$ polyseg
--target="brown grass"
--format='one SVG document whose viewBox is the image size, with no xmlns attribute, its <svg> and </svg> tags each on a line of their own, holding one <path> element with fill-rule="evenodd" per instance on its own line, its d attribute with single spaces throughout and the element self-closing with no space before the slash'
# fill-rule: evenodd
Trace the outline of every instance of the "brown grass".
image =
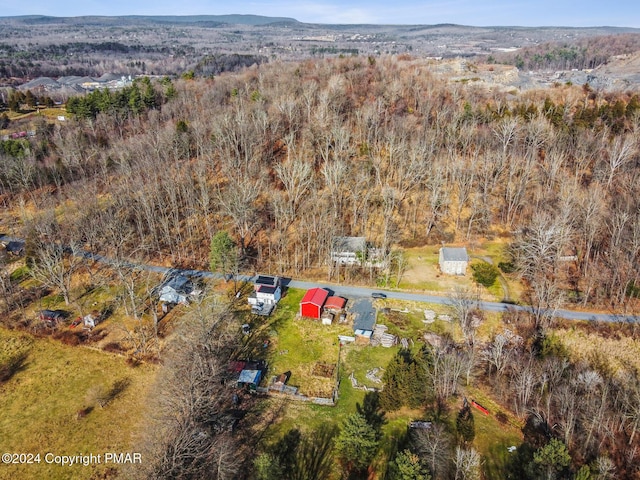
<svg viewBox="0 0 640 480">
<path fill-rule="evenodd" d="M 640 341 L 636 338 L 615 335 L 605 336 L 592 332 L 587 332 L 577 328 L 564 328 L 554 331 L 568 349 L 572 361 L 577 362 L 583 361 L 591 364 L 595 367 L 604 369 L 614 375 L 631 370 L 640 371 Z"/>
</svg>

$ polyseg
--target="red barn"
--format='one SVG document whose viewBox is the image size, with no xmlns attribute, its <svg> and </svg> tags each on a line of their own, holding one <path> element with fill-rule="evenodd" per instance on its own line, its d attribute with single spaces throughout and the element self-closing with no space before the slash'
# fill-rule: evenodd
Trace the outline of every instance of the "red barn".
<svg viewBox="0 0 640 480">
<path fill-rule="evenodd" d="M 308 290 L 302 299 L 300 305 L 300 315 L 304 317 L 309 317 L 319 319 L 321 315 L 322 308 L 329 294 L 328 291 L 321 288 L 314 288 L 309 290 Z"/>
</svg>

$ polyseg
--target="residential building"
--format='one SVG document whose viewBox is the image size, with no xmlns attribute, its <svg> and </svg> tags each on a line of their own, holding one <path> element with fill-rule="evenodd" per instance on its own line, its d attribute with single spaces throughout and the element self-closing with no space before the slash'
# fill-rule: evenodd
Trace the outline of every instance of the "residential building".
<svg viewBox="0 0 640 480">
<path fill-rule="evenodd" d="M 469 256 L 465 247 L 441 247 L 439 253 L 439 265 L 442 272 L 443 273 L 451 275 L 465 275 L 469 260 Z"/>
</svg>

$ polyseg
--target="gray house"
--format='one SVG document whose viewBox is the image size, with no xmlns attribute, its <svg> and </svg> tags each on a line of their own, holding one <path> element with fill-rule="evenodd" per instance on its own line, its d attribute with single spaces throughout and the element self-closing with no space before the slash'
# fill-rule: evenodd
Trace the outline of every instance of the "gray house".
<svg viewBox="0 0 640 480">
<path fill-rule="evenodd" d="M 363 263 L 365 259 L 367 251 L 367 245 L 365 237 L 345 237 L 342 236 L 333 238 L 331 252 L 331 258 L 332 262 L 342 265 L 354 265 Z"/>
<path fill-rule="evenodd" d="M 469 256 L 465 247 L 441 247 L 439 253 L 439 265 L 442 273 L 453 275 L 465 275 L 469 260 Z"/>
<path fill-rule="evenodd" d="M 159 299 L 161 302 L 173 304 L 187 304 L 190 296 L 195 295 L 199 293 L 190 279 L 182 275 L 177 275 L 170 278 L 162 287 L 159 294 Z"/>
</svg>

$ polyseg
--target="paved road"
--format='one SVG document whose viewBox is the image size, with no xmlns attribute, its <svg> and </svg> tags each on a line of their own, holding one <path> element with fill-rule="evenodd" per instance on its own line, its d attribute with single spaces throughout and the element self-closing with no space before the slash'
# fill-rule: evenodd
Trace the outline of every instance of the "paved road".
<svg viewBox="0 0 640 480">
<path fill-rule="evenodd" d="M 287 285 L 296 288 L 306 289 L 316 287 L 322 287 L 333 291 L 337 295 L 343 295 L 353 297 L 360 297 L 369 296 L 374 292 L 382 292 L 389 298 L 412 301 L 425 302 L 443 305 L 448 305 L 452 302 L 448 297 L 404 292 L 390 291 L 361 287 L 292 280 Z M 554 316 L 571 320 L 601 321 L 608 322 L 636 322 L 640 321 L 640 317 L 618 314 L 607 314 L 591 312 L 584 312 L 560 309 L 555 311 Z M 498 302 L 479 301 L 477 306 L 484 311 L 495 312 L 505 312 L 510 309 L 522 311 L 533 311 L 533 308 L 529 306 L 522 306 Z"/>
<path fill-rule="evenodd" d="M 448 297 L 405 292 L 389 291 L 364 287 L 286 279 L 285 285 L 292 288 L 307 289 L 318 287 L 329 289 L 334 295 L 356 298 L 370 297 L 373 292 L 382 292 L 389 298 L 446 305 L 452 303 Z M 72 253 L 83 258 L 113 265 L 119 265 L 165 274 L 179 273 L 184 275 L 202 278 L 222 279 L 223 275 L 218 273 L 199 270 L 181 270 L 173 268 L 119 261 L 89 252 L 76 250 Z M 610 314 L 559 309 L 554 312 L 554 316 L 570 320 L 635 323 L 640 321 L 640 317 L 614 313 Z M 510 309 L 522 311 L 533 311 L 533 307 L 514 305 L 508 303 L 480 301 L 477 306 L 484 311 L 495 312 L 504 312 Z M 235 280 L 240 281 L 253 282 L 258 276 L 239 275 Z M 24 241 L 21 239 L 0 234 L 0 242 L 13 241 Z"/>
</svg>

